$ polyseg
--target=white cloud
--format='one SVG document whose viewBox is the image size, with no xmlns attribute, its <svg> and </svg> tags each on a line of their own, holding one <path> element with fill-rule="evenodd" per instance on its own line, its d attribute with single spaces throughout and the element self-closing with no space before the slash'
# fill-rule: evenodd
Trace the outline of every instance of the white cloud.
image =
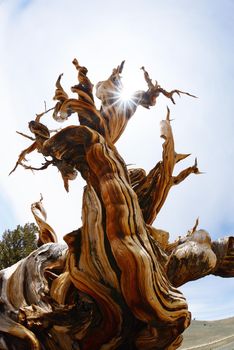
<svg viewBox="0 0 234 350">
<path fill-rule="evenodd" d="M 167 89 L 179 88 L 200 96 L 197 100 L 185 96 L 176 98 L 177 103 L 174 107 L 165 97 L 160 97 L 157 106 L 148 111 L 140 107 L 117 145 L 127 163 L 133 163 L 148 170 L 161 158 L 161 141 L 159 137 L 159 121 L 165 117 L 167 103 L 171 109 L 176 147 L 177 152 L 193 153 L 184 166 L 191 165 L 197 155 L 200 169 L 205 175 L 193 176 L 171 191 L 155 225 L 170 231 L 173 239 L 193 226 L 195 220 L 199 215 L 201 224 L 215 238 L 234 232 L 233 167 L 234 156 L 232 104 L 233 78 L 234 74 L 233 59 L 234 52 L 232 43 L 234 31 L 233 4 L 226 0 L 221 3 L 214 0 L 190 2 L 181 0 L 176 3 L 172 1 L 119 1 L 115 7 L 108 1 L 54 1 L 36 0 L 25 3 L 14 0 L 0 3 L 0 48 L 1 52 L 0 63 L 1 84 L 0 89 L 2 128 L 0 143 L 1 170 L 0 179 L 6 201 L 10 201 L 15 225 L 33 220 L 29 205 L 43 193 L 49 222 L 61 236 L 80 225 L 82 188 L 84 184 L 80 178 L 71 184 L 71 190 L 69 194 L 64 191 L 60 177 L 54 168 L 34 174 L 20 169 L 8 177 L 20 151 L 29 145 L 29 141 L 15 134 L 15 129 L 29 134 L 27 123 L 44 108 L 43 100 L 51 107 L 57 75 L 64 71 L 63 83 L 68 91 L 76 80 L 76 73 L 71 63 L 75 55 L 89 70 L 89 76 L 94 83 L 107 77 L 115 65 L 126 59 L 125 71 L 137 84 L 136 89 L 142 88 L 143 78 L 139 69 L 143 64 L 160 84 Z M 58 127 L 48 114 L 44 119 L 50 128 Z M 190 299 L 191 306 L 203 299 L 200 295 Z M 212 317 L 218 318 L 221 313 L 218 309 Z M 229 283 L 222 280 L 223 287 Z M 35 158 L 33 154 L 30 158 L 34 163 Z M 230 300 L 230 293 L 225 300 Z"/>
</svg>

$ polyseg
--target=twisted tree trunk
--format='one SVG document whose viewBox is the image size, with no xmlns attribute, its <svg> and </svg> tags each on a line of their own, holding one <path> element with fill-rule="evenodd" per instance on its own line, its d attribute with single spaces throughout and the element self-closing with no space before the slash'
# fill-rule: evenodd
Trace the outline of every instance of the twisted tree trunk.
<svg viewBox="0 0 234 350">
<path fill-rule="evenodd" d="M 32 211 L 40 230 L 39 249 L 15 265 L 0 272 L 0 349 L 92 350 L 127 349 L 176 349 L 181 345 L 183 331 L 190 325 L 190 314 L 185 298 L 177 287 L 189 281 L 212 273 L 225 277 L 234 277 L 234 237 L 229 237 L 213 243 L 205 230 L 197 230 L 197 225 L 185 236 L 173 243 L 169 243 L 169 234 L 151 226 L 163 205 L 172 186 L 179 183 L 192 173 L 198 174 L 197 162 L 174 177 L 173 172 L 176 163 L 189 156 L 175 153 L 169 109 L 166 120 L 161 121 L 161 136 L 164 140 L 162 159 L 147 175 L 143 169 L 128 169 L 114 145 L 124 130 L 128 121 L 139 105 L 148 108 L 156 103 L 156 98 L 162 93 L 174 102 L 173 94 L 185 93 L 178 90 L 168 92 L 152 82 L 144 68 L 144 74 L 149 90 L 136 92 L 128 102 L 121 102 L 120 95 L 122 89 L 121 76 L 124 63 L 114 69 L 110 77 L 97 85 L 97 96 L 102 102 L 100 110 L 96 109 L 92 92 L 93 86 L 87 77 L 87 69 L 74 60 L 74 64 L 78 72 L 78 85 L 72 87 L 72 91 L 78 93 L 78 99 L 70 98 L 61 86 L 61 74 L 57 80 L 55 97 L 58 101 L 54 109 L 53 117 L 60 122 L 77 111 L 80 125 L 67 127 L 51 136 L 46 126 L 40 123 L 41 114 L 28 125 L 35 136 L 35 142 L 21 153 L 14 169 L 20 164 L 28 169 L 46 169 L 50 164 L 56 165 L 62 175 L 65 189 L 69 190 L 69 181 L 75 179 L 78 170 L 87 183 L 83 193 L 82 227 L 64 236 L 66 244 L 57 243 L 56 234 L 46 220 L 46 214 L 41 201 L 32 204 Z M 51 157 L 41 168 L 33 168 L 24 164 L 24 156 L 36 149 L 46 157 Z"/>
</svg>

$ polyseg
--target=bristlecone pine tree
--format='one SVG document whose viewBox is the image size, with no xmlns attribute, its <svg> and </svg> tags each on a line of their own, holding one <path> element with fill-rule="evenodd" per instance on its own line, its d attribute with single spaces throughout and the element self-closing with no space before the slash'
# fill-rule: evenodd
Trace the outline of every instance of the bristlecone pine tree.
<svg viewBox="0 0 234 350">
<path fill-rule="evenodd" d="M 162 158 L 148 174 L 142 169 L 128 169 L 114 144 L 118 140 L 139 105 L 148 108 L 154 104 L 161 93 L 174 103 L 173 94 L 194 96 L 179 90 L 168 92 L 152 81 L 143 66 L 142 68 L 147 86 L 147 91 L 137 91 L 128 102 L 123 102 L 120 97 L 122 88 L 121 78 L 124 62 L 115 68 L 108 79 L 97 84 L 96 95 L 101 101 L 100 109 L 96 108 L 93 95 L 93 85 L 87 77 L 87 70 L 74 59 L 73 63 L 78 73 L 78 84 L 72 87 L 72 92 L 77 94 L 78 98 L 70 98 L 61 86 L 61 74 L 56 83 L 55 99 L 57 103 L 53 109 L 53 118 L 58 121 L 66 120 L 73 112 L 78 114 L 79 125 L 66 127 L 51 136 L 48 128 L 39 121 L 47 111 L 36 116 L 29 124 L 30 131 L 34 134 L 33 140 L 32 145 L 21 152 L 13 171 L 20 165 L 27 169 L 35 169 L 24 162 L 26 155 L 35 150 L 41 153 L 47 161 L 38 170 L 46 169 L 50 165 L 56 166 L 61 174 L 65 188 L 69 191 L 69 181 L 75 179 L 78 171 L 87 183 L 83 193 L 82 226 L 63 237 L 67 245 L 57 243 L 56 234 L 46 221 L 46 215 L 41 199 L 31 207 L 40 231 L 38 243 L 40 247 L 25 259 L 0 273 L 0 349 L 68 350 L 79 349 L 85 350 L 136 349 L 176 349 L 181 345 L 183 331 L 189 326 L 191 317 L 186 300 L 177 287 L 189 281 L 211 274 L 227 277 L 234 277 L 234 238 L 229 236 L 213 243 L 207 231 L 197 229 L 198 221 L 189 233 L 173 243 L 169 243 L 169 234 L 152 226 L 167 197 L 169 190 L 193 173 L 199 174 L 197 163 L 173 176 L 174 166 L 188 156 L 175 152 L 169 109 L 166 119 L 161 122 L 161 136 L 164 140 Z"/>
</svg>

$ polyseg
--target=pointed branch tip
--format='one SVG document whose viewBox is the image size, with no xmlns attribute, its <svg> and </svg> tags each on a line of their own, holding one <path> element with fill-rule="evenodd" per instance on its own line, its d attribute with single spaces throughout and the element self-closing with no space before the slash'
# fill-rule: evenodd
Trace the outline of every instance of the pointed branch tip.
<svg viewBox="0 0 234 350">
<path fill-rule="evenodd" d="M 75 66 L 78 70 L 80 67 L 80 66 L 78 61 L 75 57 L 72 62 Z"/>
<path fill-rule="evenodd" d="M 22 136 L 27 138 L 33 141 L 35 141 L 35 138 L 34 138 L 23 133 L 21 132 L 17 131 L 15 132 Z"/>
<path fill-rule="evenodd" d="M 197 228 L 199 224 L 199 218 L 198 216 L 195 222 L 195 224 L 192 230 L 194 233 Z"/>
<path fill-rule="evenodd" d="M 195 231 L 196 231 L 199 224 L 199 217 L 197 217 L 197 218 L 194 225 L 192 229 L 188 231 L 187 236 L 186 234 L 187 237 L 193 235 Z"/>
<path fill-rule="evenodd" d="M 123 60 L 120 65 L 118 70 L 121 75 L 122 72 L 124 67 L 125 61 L 126 60 Z"/>
<path fill-rule="evenodd" d="M 170 122 L 170 110 L 168 106 L 167 107 L 167 115 L 166 120 Z"/>
</svg>

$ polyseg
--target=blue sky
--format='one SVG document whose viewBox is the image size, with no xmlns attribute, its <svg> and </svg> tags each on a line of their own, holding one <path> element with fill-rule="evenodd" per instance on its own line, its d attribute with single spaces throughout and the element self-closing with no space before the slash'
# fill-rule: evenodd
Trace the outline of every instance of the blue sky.
<svg viewBox="0 0 234 350">
<path fill-rule="evenodd" d="M 233 132 L 234 128 L 233 107 L 234 77 L 234 2 L 226 0 L 171 1 L 167 0 L 125 1 L 34 0 L 8 0 L 0 2 L 0 92 L 2 127 L 0 154 L 1 160 L 0 185 L 0 232 L 34 220 L 30 211 L 30 204 L 39 199 L 41 191 L 44 196 L 44 203 L 48 213 L 48 221 L 61 237 L 81 224 L 81 198 L 84 182 L 79 178 L 71 184 L 70 194 L 65 193 L 60 178 L 55 168 L 34 175 L 20 168 L 15 173 L 8 177 L 20 151 L 28 146 L 29 142 L 15 133 L 16 129 L 28 134 L 27 123 L 44 109 L 44 99 L 49 107 L 53 105 L 54 84 L 59 74 L 63 72 L 63 84 L 68 91 L 76 81 L 76 73 L 71 62 L 74 57 L 78 58 L 81 64 L 88 66 L 90 79 L 95 83 L 108 77 L 113 67 L 125 59 L 126 63 L 123 74 L 126 83 L 130 81 L 136 90 L 146 87 L 140 69 L 143 64 L 153 77 L 167 90 L 177 88 L 190 92 L 198 96 L 197 100 L 186 97 L 177 98 L 175 107 L 162 96 L 155 107 L 148 111 L 140 107 L 117 145 L 126 162 L 150 170 L 161 157 L 161 145 L 159 123 L 166 113 L 166 105 L 170 106 L 177 152 L 192 153 L 191 157 L 184 162 L 184 167 L 192 164 L 197 156 L 200 169 L 205 175 L 193 176 L 172 190 L 154 226 L 170 231 L 172 241 L 179 235 L 185 234 L 199 215 L 201 227 L 209 232 L 213 240 L 226 235 L 234 235 L 234 201 L 233 197 L 234 181 L 233 174 L 234 152 Z M 183 289 L 194 317 L 202 319 L 215 319 L 234 315 L 234 304 L 233 295 L 234 279 L 224 280 L 212 276 L 202 280 L 187 284 Z M 44 120 L 50 128 L 59 127 L 48 114 Z M 40 164 L 41 159 L 38 154 L 29 158 L 34 165 Z M 77 123 L 75 115 L 70 122 Z"/>
</svg>

